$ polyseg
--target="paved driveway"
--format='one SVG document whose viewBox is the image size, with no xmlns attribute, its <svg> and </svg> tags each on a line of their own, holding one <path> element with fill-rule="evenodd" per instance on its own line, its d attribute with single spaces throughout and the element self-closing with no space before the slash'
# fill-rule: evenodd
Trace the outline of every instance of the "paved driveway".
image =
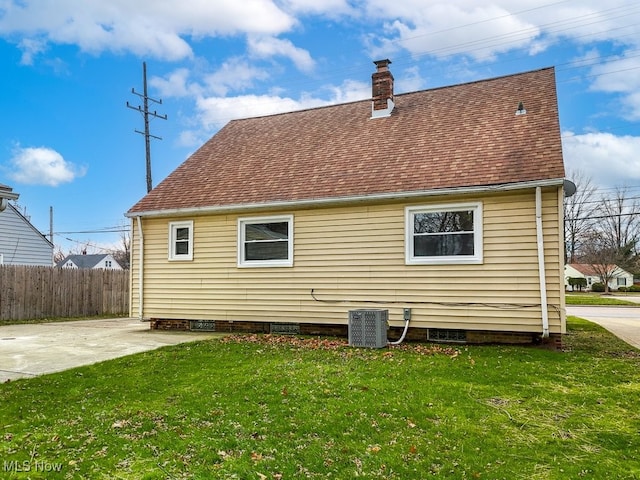
<svg viewBox="0 0 640 480">
<path fill-rule="evenodd" d="M 148 323 L 130 318 L 88 320 L 39 324 L 0 326 L 0 383 L 15 379 L 35 376 L 64 370 L 78 366 L 98 362 L 165 346 L 219 336 L 220 333 L 151 331 Z"/>
<path fill-rule="evenodd" d="M 567 314 L 589 320 L 600 325 L 631 345 L 640 349 L 640 308 L 633 307 L 593 306 L 576 306 L 572 305 L 566 307 Z"/>
</svg>

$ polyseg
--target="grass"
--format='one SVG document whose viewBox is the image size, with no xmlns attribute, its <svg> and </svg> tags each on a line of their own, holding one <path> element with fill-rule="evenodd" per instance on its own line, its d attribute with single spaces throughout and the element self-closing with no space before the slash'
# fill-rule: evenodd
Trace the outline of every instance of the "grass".
<svg viewBox="0 0 640 480">
<path fill-rule="evenodd" d="M 615 298 L 598 293 L 565 293 L 565 300 L 567 305 L 595 305 L 628 306 L 640 306 L 640 304 L 637 302 Z"/>
<path fill-rule="evenodd" d="M 3 463 L 1 478 L 192 479 L 410 479 L 438 478 L 477 479 L 640 479 L 640 353 L 592 323 L 570 317 L 565 353 L 536 347 L 404 345 L 400 348 L 374 350 L 349 348 L 340 340 L 258 336 L 237 337 L 178 345 L 50 375 L 0 384 L 0 458 Z"/>
<path fill-rule="evenodd" d="M 59 322 L 66 322 L 84 320 L 91 320 L 115 318 L 125 318 L 129 315 L 123 314 L 104 314 L 102 315 L 71 317 L 56 317 L 40 318 L 28 319 L 6 320 L 0 320 L 0 326 L 16 325 L 23 324 L 39 324 Z"/>
</svg>

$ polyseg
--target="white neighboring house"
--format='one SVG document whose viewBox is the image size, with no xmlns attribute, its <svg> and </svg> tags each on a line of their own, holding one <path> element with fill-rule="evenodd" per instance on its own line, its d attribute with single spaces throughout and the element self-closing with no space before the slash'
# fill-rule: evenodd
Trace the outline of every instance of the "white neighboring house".
<svg viewBox="0 0 640 480">
<path fill-rule="evenodd" d="M 61 261 L 57 263 L 57 267 L 67 268 L 90 269 L 103 269 L 122 270 L 122 267 L 111 254 L 80 254 L 78 255 L 69 255 Z"/>
<path fill-rule="evenodd" d="M 592 265 L 588 264 L 579 264 L 575 263 L 565 265 L 564 269 L 565 285 L 565 289 L 569 289 L 568 278 L 585 278 L 587 282 L 586 290 L 591 290 L 592 283 L 602 283 L 602 279 L 598 273 L 596 273 Z M 628 287 L 633 285 L 633 274 L 632 274 L 617 266 L 613 265 L 611 267 L 614 271 L 613 277 L 609 283 L 609 290 L 616 290 L 620 287 Z"/>
<path fill-rule="evenodd" d="M 22 215 L 18 209 L 7 200 L 17 200 L 18 194 L 14 193 L 10 187 L 0 184 L 0 264 L 13 265 L 42 266 L 53 266 L 53 244 L 40 232 L 34 227 L 26 217 Z"/>
</svg>

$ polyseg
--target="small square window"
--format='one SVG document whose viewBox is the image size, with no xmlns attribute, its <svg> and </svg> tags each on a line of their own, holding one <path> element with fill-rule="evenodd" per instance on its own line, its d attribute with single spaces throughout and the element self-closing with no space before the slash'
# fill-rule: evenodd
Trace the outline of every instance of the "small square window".
<svg viewBox="0 0 640 480">
<path fill-rule="evenodd" d="M 169 225 L 169 260 L 193 260 L 193 221 L 183 221 L 181 222 L 171 222 Z"/>
<path fill-rule="evenodd" d="M 406 208 L 406 237 L 405 244 L 407 264 L 481 264 L 483 259 L 482 218 L 482 204 L 478 202 L 472 203 L 409 207 Z"/>
<path fill-rule="evenodd" d="M 293 266 L 293 216 L 288 216 L 245 218 L 238 219 L 238 267 Z"/>
</svg>

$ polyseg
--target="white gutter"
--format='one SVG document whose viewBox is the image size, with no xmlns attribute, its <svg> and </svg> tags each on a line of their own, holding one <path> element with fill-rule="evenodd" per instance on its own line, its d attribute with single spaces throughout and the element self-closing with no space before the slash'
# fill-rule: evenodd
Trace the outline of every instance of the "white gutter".
<svg viewBox="0 0 640 480">
<path fill-rule="evenodd" d="M 136 220 L 138 228 L 139 240 L 139 286 L 138 284 L 139 292 L 139 317 L 140 321 L 143 321 L 143 285 L 144 263 L 144 240 L 141 220 L 141 216 L 136 216 Z"/>
<path fill-rule="evenodd" d="M 537 185 L 535 195 L 536 221 L 537 247 L 539 275 L 542 322 L 542 338 L 549 338 L 549 328 L 548 307 L 546 287 L 546 277 L 544 257 L 544 244 L 543 235 L 542 212 L 542 200 L 541 187 Z"/>
<path fill-rule="evenodd" d="M 259 203 L 196 207 L 156 210 L 126 213 L 125 217 L 170 217 L 209 214 L 217 214 L 252 210 L 283 209 L 328 206 L 333 206 L 363 202 L 373 202 L 389 200 L 399 200 L 431 196 L 480 194 L 494 192 L 501 192 L 533 188 L 553 186 L 560 186 L 565 182 L 563 178 L 545 180 L 494 185 L 435 189 L 428 190 L 342 197 L 313 199 L 290 201 L 279 201 Z"/>
</svg>

